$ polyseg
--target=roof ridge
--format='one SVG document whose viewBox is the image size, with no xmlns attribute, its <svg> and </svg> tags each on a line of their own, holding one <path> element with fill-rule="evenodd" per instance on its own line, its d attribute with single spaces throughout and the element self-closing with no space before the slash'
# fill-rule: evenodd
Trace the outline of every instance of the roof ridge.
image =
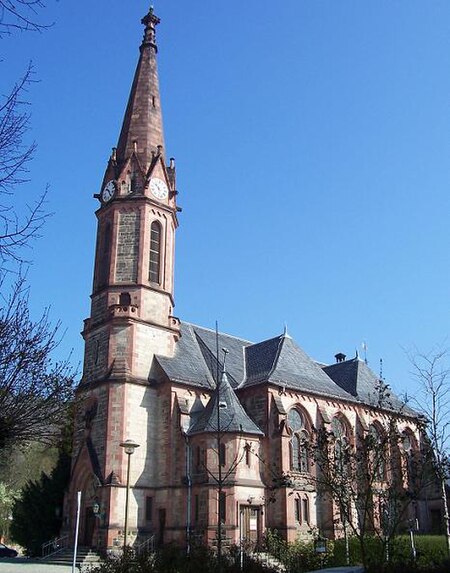
<svg viewBox="0 0 450 573">
<path fill-rule="evenodd" d="M 272 367 L 269 372 L 267 378 L 269 380 L 276 368 L 281 352 L 281 350 L 284 344 L 286 337 L 282 335 L 278 335 L 279 341 L 277 351 L 275 355 Z M 276 338 L 278 337 L 273 337 Z"/>
<path fill-rule="evenodd" d="M 203 345 L 217 363 L 218 367 L 216 374 L 220 379 L 220 370 L 222 370 L 220 359 L 216 356 L 214 354 L 209 348 L 206 343 L 196 331 L 192 327 L 193 334 L 199 347 L 201 357 L 205 366 L 206 370 L 210 375 L 215 383 L 215 389 L 220 385 L 219 378 L 216 382 L 214 375 L 211 371 L 209 367 L 203 352 L 201 345 Z"/>
<path fill-rule="evenodd" d="M 190 322 L 182 320 L 181 322 L 191 328 L 199 328 L 215 334 L 216 330 L 212 328 L 206 327 Z M 238 340 L 241 340 L 248 343 L 252 345 L 255 343 L 245 338 L 240 337 L 235 335 L 229 334 L 219 330 L 218 333 L 220 336 L 224 336 Z"/>
</svg>

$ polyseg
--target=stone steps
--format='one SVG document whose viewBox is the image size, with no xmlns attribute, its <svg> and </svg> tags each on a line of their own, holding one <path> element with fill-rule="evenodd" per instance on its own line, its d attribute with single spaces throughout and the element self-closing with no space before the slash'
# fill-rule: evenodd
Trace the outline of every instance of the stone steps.
<svg viewBox="0 0 450 573">
<path fill-rule="evenodd" d="M 73 561 L 73 548 L 66 548 L 43 559 L 46 563 L 62 565 L 72 565 Z M 81 566 L 100 563 L 101 559 L 100 555 L 90 549 L 84 548 L 80 548 L 77 550 L 76 565 Z"/>
</svg>

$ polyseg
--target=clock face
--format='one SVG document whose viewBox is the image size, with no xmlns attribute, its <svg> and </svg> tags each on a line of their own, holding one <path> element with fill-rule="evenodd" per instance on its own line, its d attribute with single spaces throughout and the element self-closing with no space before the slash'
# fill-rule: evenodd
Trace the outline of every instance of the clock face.
<svg viewBox="0 0 450 573">
<path fill-rule="evenodd" d="M 112 180 L 111 180 L 104 186 L 101 197 L 104 202 L 107 202 L 112 199 L 114 195 L 116 190 L 116 186 L 114 181 Z"/>
<path fill-rule="evenodd" d="M 150 179 L 150 191 L 156 198 L 161 200 L 166 198 L 168 195 L 168 187 L 164 181 L 156 177 Z"/>
</svg>

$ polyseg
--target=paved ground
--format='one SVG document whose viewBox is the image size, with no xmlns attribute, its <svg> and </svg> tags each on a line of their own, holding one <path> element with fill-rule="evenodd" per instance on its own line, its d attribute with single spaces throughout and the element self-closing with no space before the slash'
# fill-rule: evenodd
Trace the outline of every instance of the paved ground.
<svg viewBox="0 0 450 573">
<path fill-rule="evenodd" d="M 17 558 L 13 559 L 0 559 L 0 573 L 72 573 L 72 566 L 56 565 L 52 565 L 34 560 L 22 558 Z M 355 567 L 340 567 L 328 569 L 324 569 L 311 573 L 364 573 L 364 569 L 359 566 Z"/>
<path fill-rule="evenodd" d="M 0 559 L 0 573 L 72 573 L 72 567 L 63 565 L 52 565 L 34 560 L 22 558 L 17 558 L 13 559 Z M 77 573 L 78 573 L 78 569 L 76 569 Z"/>
</svg>

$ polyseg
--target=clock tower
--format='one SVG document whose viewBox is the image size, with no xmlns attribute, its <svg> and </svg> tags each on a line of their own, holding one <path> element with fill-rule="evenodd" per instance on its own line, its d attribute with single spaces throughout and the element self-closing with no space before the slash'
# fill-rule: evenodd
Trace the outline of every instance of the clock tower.
<svg viewBox="0 0 450 573">
<path fill-rule="evenodd" d="M 83 334 L 86 344 L 83 382 L 92 382 L 108 368 L 122 366 L 135 379 L 148 379 L 153 354 L 171 355 L 179 332 L 177 320 L 173 316 L 173 285 L 175 230 L 177 226 L 177 216 L 174 159 L 167 165 L 165 159 L 163 128 L 156 57 L 157 52 L 155 29 L 159 21 L 151 9 L 142 21 L 145 26 L 144 38 L 140 47 L 140 55 L 117 147 L 113 148 L 99 194 L 95 195 L 101 204 L 97 211 L 98 225 L 91 316 L 86 322 Z M 136 350 L 144 345 L 147 349 L 144 359 Z"/>
<path fill-rule="evenodd" d="M 152 481 L 152 472 L 146 469 L 146 461 L 157 446 L 157 437 L 149 433 L 157 391 L 152 387 L 154 355 L 172 357 L 179 335 L 179 321 L 174 316 L 174 252 L 177 223 L 175 164 L 173 159 L 166 161 L 156 56 L 157 52 L 155 32 L 159 19 L 151 10 L 141 21 L 145 28 L 139 58 L 117 146 L 112 149 L 100 189 L 94 196 L 100 203 L 96 213 L 98 224 L 90 317 L 84 321 L 83 337 L 85 342 L 83 373 L 79 388 L 70 497 L 72 501 L 77 490 L 84 492 L 80 530 L 82 544 L 93 546 L 112 546 L 123 527 L 123 501 L 126 478 L 126 455 L 119 444 L 130 437 L 141 445 L 132 460 L 136 473 L 143 476 L 141 483 L 143 491 Z M 93 508 L 98 508 L 102 518 L 101 527 Z M 74 508 L 68 506 L 66 514 L 73 518 Z"/>
</svg>

